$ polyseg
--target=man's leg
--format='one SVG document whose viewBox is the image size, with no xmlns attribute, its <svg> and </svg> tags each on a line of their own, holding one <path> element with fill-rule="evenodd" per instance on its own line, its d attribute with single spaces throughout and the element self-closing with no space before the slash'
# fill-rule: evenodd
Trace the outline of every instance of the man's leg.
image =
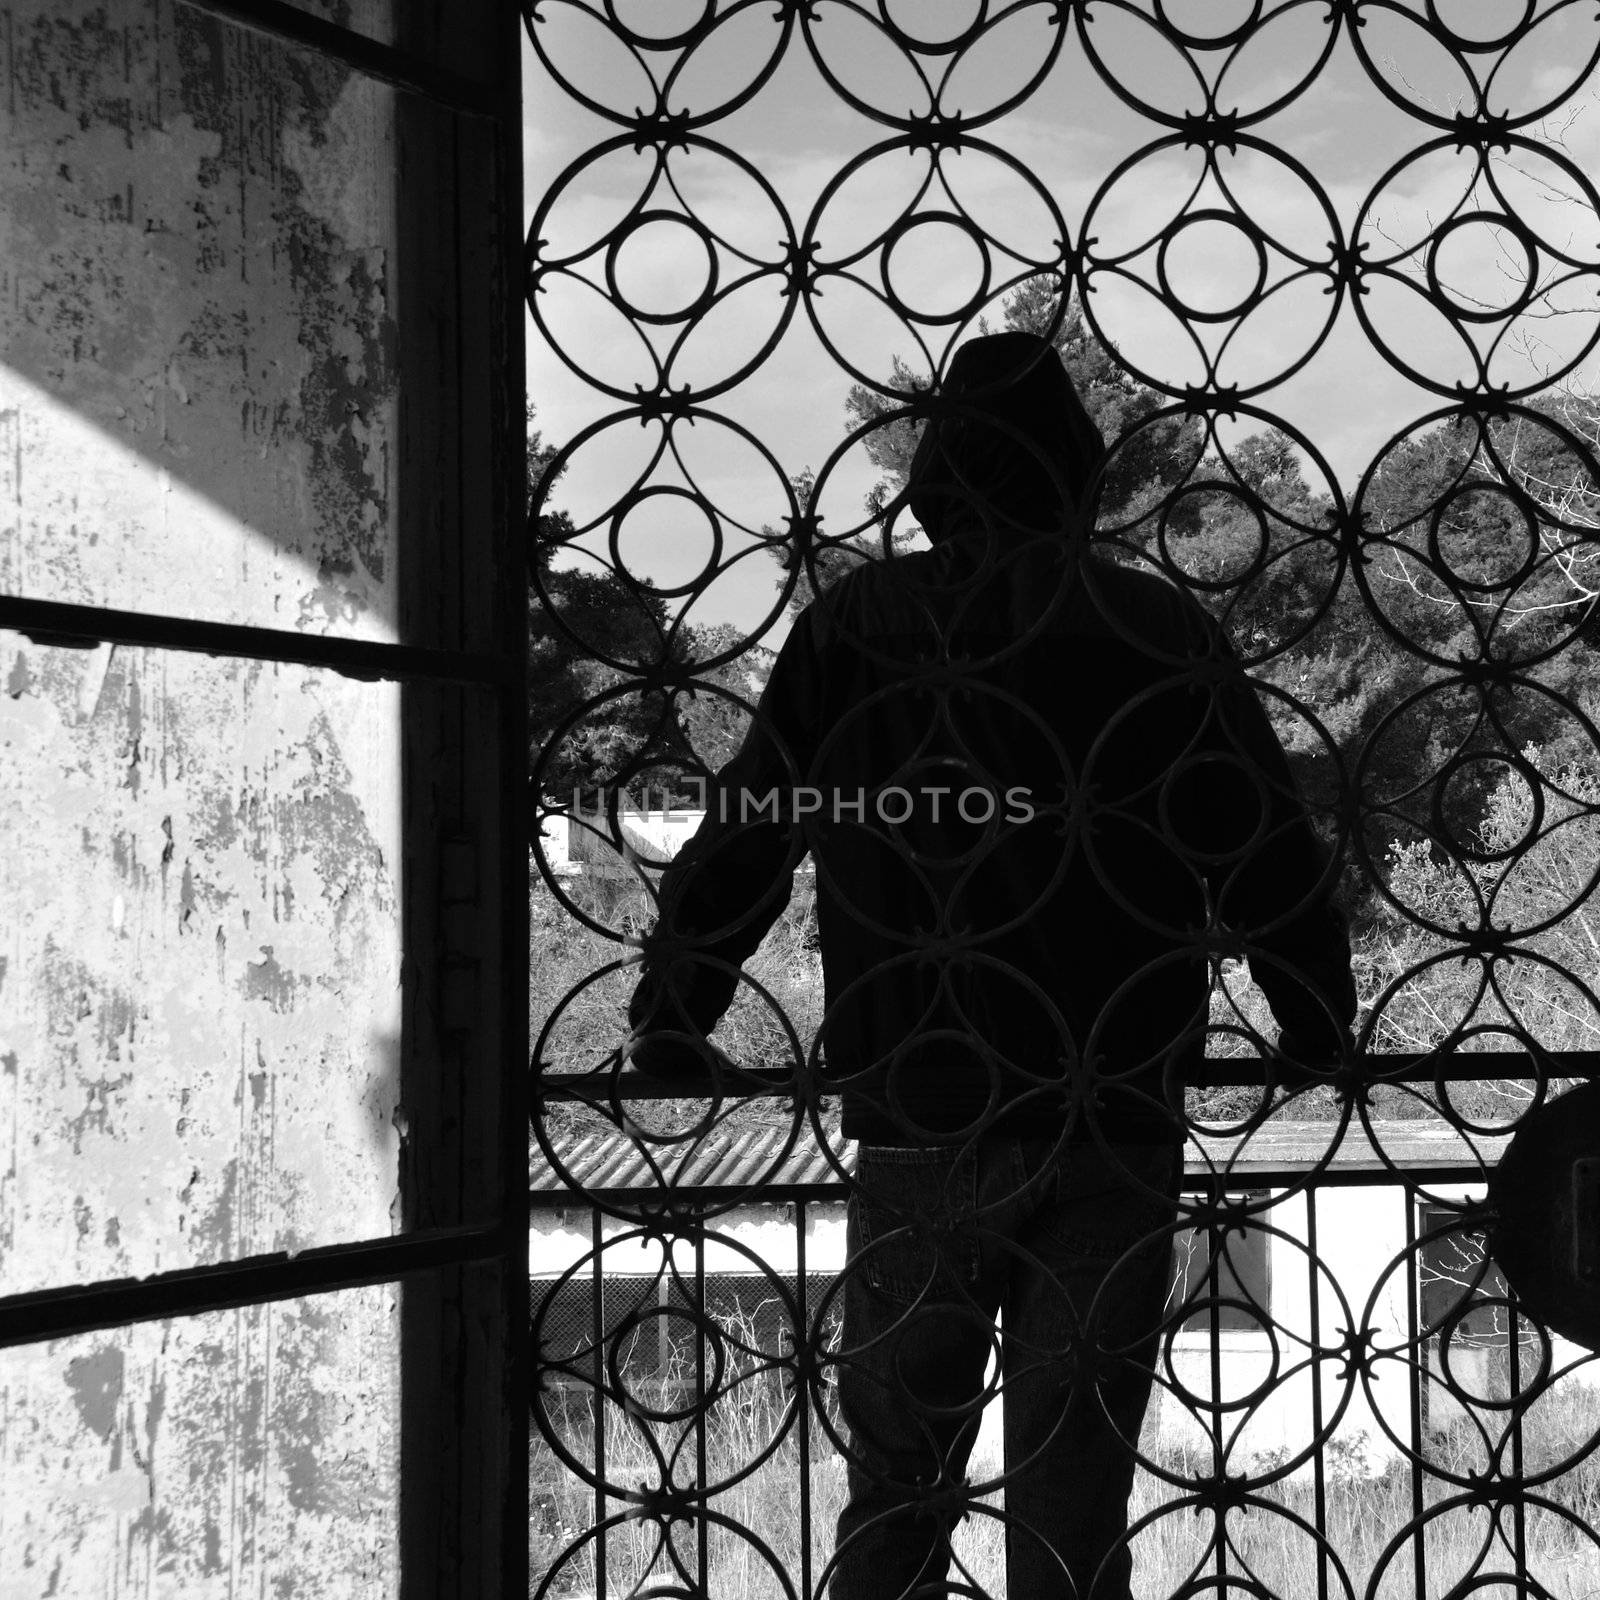
<svg viewBox="0 0 1600 1600">
<path fill-rule="evenodd" d="M 894 1600 L 915 1595 L 943 1595 L 951 1528 L 961 1508 L 965 1469 L 980 1420 L 984 1371 L 993 1344 L 996 1289 L 982 1293 L 979 1243 L 973 1217 L 977 1177 L 976 1153 L 863 1147 L 857 1176 L 862 1190 L 850 1201 L 837 1393 L 847 1432 L 848 1500 L 838 1522 L 831 1600 Z"/>
<path fill-rule="evenodd" d="M 1056 1600 L 1075 1591 L 1076 1600 L 1130 1600 L 1131 1554 L 1119 1541 L 1126 1530 L 1136 1444 L 1148 1400 L 1165 1300 L 1171 1244 L 1161 1229 L 1170 1221 L 1181 1172 L 1181 1151 L 1163 1146 L 1120 1149 L 1126 1175 L 1093 1146 L 1056 1151 L 1061 1164 L 1053 1192 L 1020 1230 L 1004 1311 L 1004 1387 L 1009 1600 Z"/>
</svg>

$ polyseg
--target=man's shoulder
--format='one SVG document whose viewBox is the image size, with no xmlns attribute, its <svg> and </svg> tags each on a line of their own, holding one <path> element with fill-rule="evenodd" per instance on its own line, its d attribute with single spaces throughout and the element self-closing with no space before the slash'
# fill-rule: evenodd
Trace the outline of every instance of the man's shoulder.
<svg viewBox="0 0 1600 1600">
<path fill-rule="evenodd" d="M 908 625 L 927 626 L 931 606 L 947 593 L 948 578 L 936 550 L 921 550 L 862 562 L 837 578 L 801 611 L 796 627 L 804 627 L 814 648 L 834 640 Z M 1129 632 L 1155 642 L 1190 650 L 1213 638 L 1218 625 L 1188 590 L 1158 568 L 1116 560 L 1098 551 L 1084 557 L 1081 599 L 1065 606 L 1059 626 L 1070 632 L 1098 631 L 1084 613 L 1083 600 L 1118 632 Z M 1001 579 L 1015 582 L 1019 574 L 1001 573 Z"/>
<path fill-rule="evenodd" d="M 1094 553 L 1085 562 L 1087 585 L 1093 599 L 1119 619 L 1141 632 L 1190 639 L 1211 634 L 1217 625 L 1193 594 L 1166 573 L 1152 567 L 1114 560 L 1102 553 Z"/>
<path fill-rule="evenodd" d="M 1092 582 L 1110 594 L 1143 600 L 1148 604 L 1166 607 L 1184 615 L 1199 608 L 1193 596 L 1167 573 L 1148 564 L 1116 559 L 1104 550 L 1094 550 L 1086 557 L 1084 565 Z"/>
<path fill-rule="evenodd" d="M 865 620 L 894 609 L 911 593 L 935 579 L 935 552 L 920 549 L 860 561 L 835 578 L 802 609 L 797 625 L 804 624 L 818 642 L 840 626 L 853 633 Z"/>
</svg>

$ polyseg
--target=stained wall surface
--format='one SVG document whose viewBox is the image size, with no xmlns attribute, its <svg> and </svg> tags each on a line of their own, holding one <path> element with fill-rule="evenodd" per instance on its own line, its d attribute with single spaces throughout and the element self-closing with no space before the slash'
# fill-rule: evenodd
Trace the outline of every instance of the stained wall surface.
<svg viewBox="0 0 1600 1600">
<path fill-rule="evenodd" d="M 0 632 L 0 1294 L 116 1278 L 392 1233 L 399 1224 L 401 968 L 401 690 L 307 667 L 108 645 L 86 650 Z M 397 96 L 339 66 L 164 0 L 12 0 L 0 17 L 0 593 L 379 641 L 397 638 Z M 268 1594 L 383 1595 L 396 1588 L 397 1289 L 382 1287 L 89 1335 L 0 1354 L 0 1598 Z M 382 5 L 313 8 L 383 38 Z"/>
</svg>

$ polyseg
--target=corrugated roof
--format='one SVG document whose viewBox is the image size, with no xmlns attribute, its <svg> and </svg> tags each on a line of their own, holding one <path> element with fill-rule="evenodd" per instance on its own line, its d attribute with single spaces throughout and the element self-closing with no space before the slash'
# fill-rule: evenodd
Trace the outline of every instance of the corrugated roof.
<svg viewBox="0 0 1600 1600">
<path fill-rule="evenodd" d="M 568 1190 L 574 1182 L 584 1190 L 609 1189 L 648 1190 L 664 1186 L 748 1188 L 757 1185 L 812 1185 L 838 1182 L 839 1175 L 819 1144 L 808 1122 L 795 1135 L 789 1127 L 758 1124 L 718 1129 L 699 1140 L 670 1143 L 617 1129 L 590 1132 L 556 1141 L 553 1148 L 566 1176 L 559 1175 L 538 1145 L 530 1149 L 529 1188 L 540 1193 Z M 853 1152 L 853 1145 L 840 1144 L 839 1153 Z"/>
<path fill-rule="evenodd" d="M 574 1184 L 581 1190 L 656 1190 L 664 1186 L 748 1189 L 761 1185 L 819 1185 L 839 1182 L 837 1167 L 821 1149 L 809 1120 L 795 1134 L 788 1125 L 758 1124 L 718 1128 L 700 1140 L 672 1143 L 614 1128 L 564 1136 L 555 1142 L 555 1153 L 567 1176 L 561 1176 L 537 1144 L 530 1151 L 529 1188 L 539 1194 L 571 1192 Z M 1493 1168 L 1508 1139 L 1502 1135 L 1464 1135 L 1442 1124 L 1420 1121 L 1374 1123 L 1371 1137 L 1360 1124 L 1353 1124 L 1333 1153 L 1331 1168 L 1345 1173 L 1460 1165 L 1463 1183 Z M 1322 1163 L 1335 1126 L 1327 1123 L 1269 1121 L 1247 1138 L 1205 1135 L 1192 1139 L 1186 1156 L 1189 1171 L 1196 1176 L 1210 1169 L 1241 1177 Z M 847 1170 L 854 1167 L 855 1145 L 836 1137 L 834 1153 Z"/>
</svg>

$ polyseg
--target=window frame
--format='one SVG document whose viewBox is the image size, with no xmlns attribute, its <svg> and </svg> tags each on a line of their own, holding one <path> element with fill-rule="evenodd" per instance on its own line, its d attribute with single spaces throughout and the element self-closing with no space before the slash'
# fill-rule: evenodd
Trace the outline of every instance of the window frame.
<svg viewBox="0 0 1600 1600">
<path fill-rule="evenodd" d="M 399 1321 L 400 1446 L 398 1592 L 407 1600 L 465 1600 L 526 1591 L 528 1567 L 527 1135 L 528 989 L 527 863 L 524 375 L 520 11 L 502 0 L 392 0 L 393 45 L 276 0 L 166 0 L 169 4 L 313 53 L 398 90 L 407 139 L 404 177 L 420 172 L 456 201 L 451 230 L 418 206 L 397 241 L 417 284 L 400 312 L 402 407 L 424 380 L 450 397 L 413 409 L 431 416 L 453 405 L 451 437 L 426 438 L 421 474 L 448 460 L 459 492 L 450 512 L 402 509 L 414 567 L 401 608 L 407 634 L 430 643 L 387 644 L 0 594 L 0 626 L 42 644 L 118 644 L 322 668 L 356 678 L 400 681 L 405 781 L 407 1026 L 428 1037 L 407 1050 L 400 1087 L 410 1129 L 402 1141 L 398 1234 L 123 1279 L 78 1283 L 0 1297 L 0 1347 L 25 1346 L 150 1320 L 175 1319 L 381 1283 L 404 1284 Z M 443 797 L 424 814 L 411 801 L 424 773 Z M 429 307 L 426 290 L 443 283 L 450 298 Z M 454 373 L 435 366 L 440 351 L 456 359 Z"/>
<path fill-rule="evenodd" d="M 1270 1320 L 1272 1307 L 1272 1264 L 1271 1235 L 1266 1226 L 1252 1226 L 1237 1232 L 1202 1226 L 1186 1228 L 1174 1236 L 1168 1273 L 1167 1306 L 1175 1313 L 1195 1294 L 1206 1300 L 1206 1281 L 1211 1274 L 1217 1236 L 1222 1233 L 1222 1267 L 1217 1271 L 1215 1295 L 1225 1299 L 1255 1299 Z M 1213 1333 L 1248 1334 L 1264 1332 L 1260 1320 L 1230 1305 L 1202 1307 L 1185 1314 L 1174 1333 L 1178 1339 L 1197 1335 L 1209 1339 Z M 1265 1206 L 1273 1191 L 1262 1186 L 1241 1191 L 1233 1197 Z M 1242 1246 L 1259 1256 L 1259 1263 L 1247 1259 L 1235 1264 L 1233 1252 Z M 1196 1195 L 1185 1195 L 1186 1203 L 1195 1204 Z"/>
</svg>

